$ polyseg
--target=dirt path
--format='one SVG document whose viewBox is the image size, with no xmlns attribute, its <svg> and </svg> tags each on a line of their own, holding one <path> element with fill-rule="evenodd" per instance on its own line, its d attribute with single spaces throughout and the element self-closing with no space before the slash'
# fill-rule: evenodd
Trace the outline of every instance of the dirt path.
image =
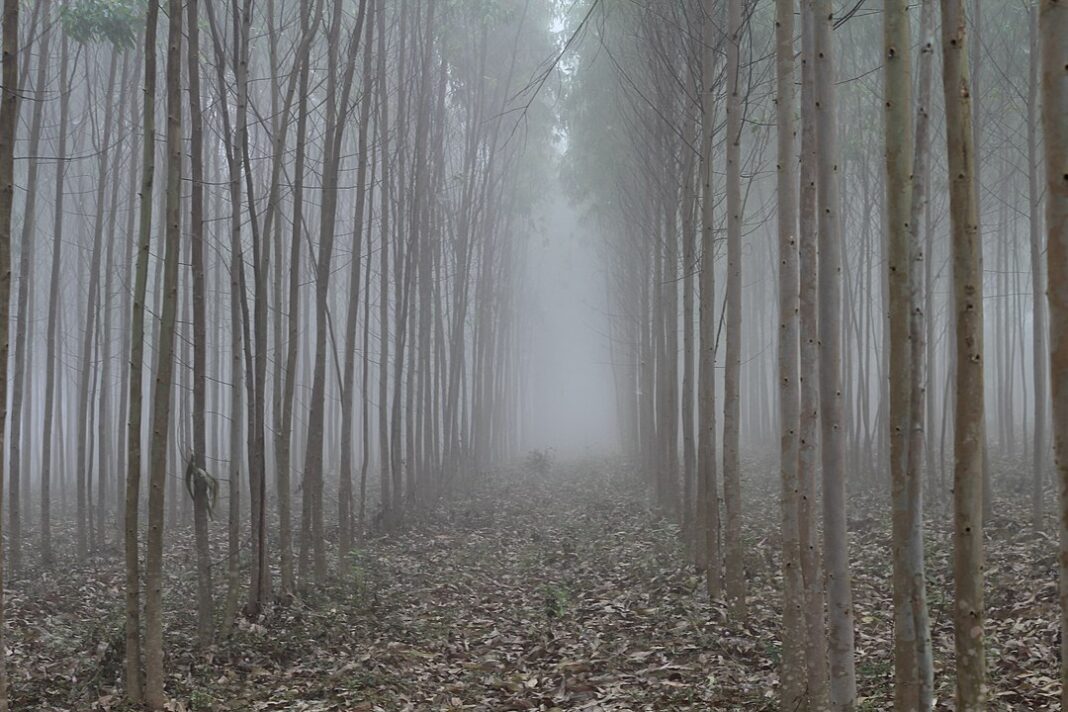
<svg viewBox="0 0 1068 712">
<path fill-rule="evenodd" d="M 774 663 L 752 642 L 730 634 L 715 623 L 721 616 L 694 594 L 701 584 L 680 561 L 676 533 L 650 516 L 625 478 L 587 465 L 579 472 L 559 472 L 547 480 L 496 478 L 473 494 L 452 499 L 398 540 L 372 542 L 356 555 L 344 603 L 332 603 L 334 614 L 308 613 L 305 636 L 268 665 L 262 663 L 233 681 L 238 698 L 217 709 L 292 710 L 616 710 L 729 709 L 746 698 L 763 708 Z M 258 647 L 273 648 L 270 624 L 242 632 L 263 638 Z M 292 631 L 301 621 L 276 621 Z"/>
</svg>

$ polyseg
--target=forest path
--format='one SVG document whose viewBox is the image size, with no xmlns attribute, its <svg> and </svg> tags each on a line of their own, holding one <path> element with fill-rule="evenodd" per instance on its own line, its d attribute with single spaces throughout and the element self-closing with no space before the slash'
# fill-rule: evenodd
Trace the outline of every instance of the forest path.
<svg viewBox="0 0 1068 712">
<path fill-rule="evenodd" d="M 600 462 L 562 467 L 542 478 L 517 472 L 493 476 L 463 494 L 452 496 L 400 537 L 370 541 L 355 555 L 351 577 L 321 605 L 331 606 L 336 628 L 317 618 L 308 620 L 305 640 L 287 648 L 281 658 L 248 672 L 256 680 L 234 680 L 242 695 L 220 709 L 289 710 L 684 710 L 727 709 L 748 699 L 747 709 L 763 709 L 775 661 L 762 654 L 775 648 L 774 642 L 732 634 L 715 623 L 723 615 L 703 600 L 700 582 L 680 557 L 676 530 L 653 516 L 641 502 L 640 486 Z"/>
<path fill-rule="evenodd" d="M 749 615 L 744 626 L 728 621 L 721 604 L 706 601 L 702 581 L 687 563 L 677 529 L 647 509 L 644 487 L 622 461 L 562 463 L 541 477 L 522 467 L 478 476 L 413 519 L 406 529 L 363 541 L 345 571 L 324 587 L 272 605 L 257 624 L 243 622 L 206 657 L 195 649 L 193 542 L 187 528 L 167 532 L 177 565 L 168 569 L 166 588 L 167 687 L 175 712 L 433 712 L 533 710 L 636 711 L 777 709 L 780 609 L 777 485 L 772 477 L 749 478 L 741 534 L 745 543 Z M 121 702 L 122 570 L 113 552 L 84 562 L 66 561 L 53 572 L 10 583 L 8 603 L 13 709 L 40 712 L 127 711 Z M 999 504 L 987 543 L 987 604 L 992 711 L 1057 708 L 1055 544 L 1018 526 L 1022 514 Z M 889 709 L 892 671 L 888 534 L 883 503 L 877 499 L 852 502 L 853 591 L 857 618 L 857 669 L 863 710 Z M 932 503 L 928 534 L 928 590 L 932 614 L 939 710 L 951 709 L 953 677 L 949 521 Z M 216 551 L 224 551 L 225 528 L 218 522 Z M 216 579 L 219 606 L 225 582 Z"/>
</svg>

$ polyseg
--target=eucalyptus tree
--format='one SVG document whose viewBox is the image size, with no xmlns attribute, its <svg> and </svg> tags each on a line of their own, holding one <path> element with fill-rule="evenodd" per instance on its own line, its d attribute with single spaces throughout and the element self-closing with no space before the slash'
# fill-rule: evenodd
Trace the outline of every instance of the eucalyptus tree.
<svg viewBox="0 0 1068 712">
<path fill-rule="evenodd" d="M 159 3 L 154 1 L 148 3 L 145 19 L 144 48 L 144 72 L 141 193 L 137 253 L 132 304 L 127 445 L 128 457 L 126 473 L 127 478 L 124 507 L 125 601 L 125 672 L 126 696 L 131 703 L 141 703 L 145 691 L 141 667 L 141 624 L 140 597 L 141 585 L 139 539 L 139 508 L 141 493 L 141 454 L 143 395 L 143 373 L 147 284 L 152 222 L 152 205 L 155 168 L 155 118 L 157 71 L 156 49 Z M 59 271 L 53 258 L 54 275 Z M 46 407 L 46 429 L 50 426 Z"/>
<path fill-rule="evenodd" d="M 819 359 L 824 548 L 827 583 L 829 678 L 829 700 L 831 708 L 837 710 L 853 709 L 856 699 L 854 644 L 854 616 L 848 554 L 848 535 L 846 514 L 844 444 L 845 412 L 842 367 L 842 244 L 840 182 L 835 79 L 836 75 L 832 31 L 835 17 L 829 0 L 814 0 L 810 8 L 814 25 L 814 53 L 815 99 L 818 151 L 819 263 Z"/>
<path fill-rule="evenodd" d="M 806 697 L 807 667 L 804 662 L 804 641 L 807 635 L 822 635 L 822 631 L 806 631 L 799 517 L 800 505 L 798 474 L 800 411 L 799 368 L 799 257 L 797 237 L 798 193 L 796 161 L 794 14 L 794 0 L 779 0 L 776 4 L 776 85 L 777 183 L 779 312 L 778 357 L 782 547 L 783 599 L 782 710 L 801 709 Z M 730 70 L 737 72 L 737 49 L 730 49 Z M 733 174 L 728 181 L 735 181 L 738 176 Z M 736 8 L 730 15 L 737 20 Z M 738 82 L 729 78 L 729 86 Z M 740 236 L 732 236 L 728 239 L 740 240 Z"/>
<path fill-rule="evenodd" d="M 798 265 L 799 291 L 798 306 L 799 368 L 798 481 L 798 527 L 805 601 L 806 640 L 805 655 L 810 707 L 818 709 L 826 704 L 828 678 L 826 636 L 818 634 L 826 629 L 826 601 L 819 541 L 817 494 L 819 446 L 819 397 L 818 277 L 817 154 L 814 38 L 815 18 L 811 10 L 812 0 L 800 0 L 801 40 L 801 120 L 798 240 Z"/>
<path fill-rule="evenodd" d="M 890 351 L 889 356 L 890 397 L 888 424 L 890 428 L 890 475 L 892 494 L 894 637 L 894 709 L 905 711 L 920 709 L 916 622 L 912 608 L 912 588 L 915 579 L 912 538 L 923 534 L 914 524 L 913 510 L 920 504 L 913 498 L 920 491 L 909 479 L 916 474 L 909 467 L 909 449 L 911 442 L 912 354 L 910 313 L 912 308 L 911 229 L 913 186 L 913 142 L 911 76 L 911 36 L 907 2 L 892 0 L 884 5 L 885 141 L 886 195 L 888 232 L 887 271 L 889 290 Z"/>
<path fill-rule="evenodd" d="M 182 0 L 168 0 L 168 42 L 166 72 L 167 123 L 166 128 L 166 201 L 163 262 L 162 301 L 155 373 L 156 388 L 153 394 L 149 460 L 148 529 L 146 539 L 144 620 L 145 686 L 145 702 L 152 709 L 163 709 L 168 700 L 164 687 L 165 676 L 163 644 L 163 542 L 165 487 L 167 476 L 167 454 L 172 401 L 180 246 L 180 199 L 182 152 L 182 101 L 181 86 Z"/>
<path fill-rule="evenodd" d="M 30 423 L 29 410 L 23 414 L 23 401 L 28 377 L 27 358 L 29 328 L 18 328 L 15 335 L 15 355 L 13 368 L 11 410 L 8 507 L 8 576 L 17 574 L 20 567 L 22 541 L 20 495 L 22 474 L 20 470 L 24 422 Z M 29 324 L 29 307 L 36 236 L 37 215 L 36 204 L 39 161 L 31 160 L 28 165 L 26 179 L 26 196 L 23 208 L 16 323 Z M 26 152 L 31 156 L 38 156 L 40 149 L 45 103 L 45 90 L 50 62 L 50 42 L 52 35 L 52 0 L 43 0 L 38 11 L 44 16 L 44 27 L 38 40 L 39 55 L 34 82 L 34 97 Z M 28 428 L 27 441 L 32 431 Z"/>
<path fill-rule="evenodd" d="M 722 558 L 720 546 L 720 515 L 718 499 L 716 444 L 715 391 L 715 233 L 712 150 L 714 137 L 715 59 L 713 0 L 703 3 L 701 86 L 701 154 L 700 158 L 701 184 L 701 271 L 699 281 L 699 373 L 697 491 L 698 551 L 705 553 L 697 559 L 705 570 L 706 590 L 711 597 L 718 598 L 722 593 Z"/>
<path fill-rule="evenodd" d="M 957 665 L 956 696 L 958 709 L 967 712 L 983 709 L 986 701 L 983 587 L 983 491 L 985 440 L 984 403 L 982 246 L 979 236 L 975 175 L 974 136 L 972 130 L 972 86 L 970 81 L 966 39 L 966 22 L 962 0 L 941 0 L 942 20 L 943 83 L 945 103 L 954 291 L 953 306 L 956 329 L 955 339 L 954 442 L 954 573 L 955 591 L 954 624 Z"/>
<path fill-rule="evenodd" d="M 10 272 L 11 239 L 15 181 L 14 176 L 15 143 L 18 115 L 19 0 L 4 0 L 2 21 L 2 93 L 0 97 L 0 373 L 5 374 L 0 385 L 0 420 L 0 440 L 2 440 L 7 418 L 7 375 L 9 346 Z M 7 674 L 6 654 L 0 664 L 0 712 L 8 710 Z M 0 649 L 5 645 L 4 625 L 3 567 L 2 550 L 0 550 Z M 3 489 L 3 478 L 0 470 L 0 511 L 2 511 Z"/>
<path fill-rule="evenodd" d="M 1041 0 L 1038 17 L 1039 41 L 1041 51 L 1042 125 L 1046 146 L 1045 156 L 1047 243 L 1049 279 L 1050 334 L 1054 437 L 1060 492 L 1060 522 L 1061 686 L 1061 706 L 1068 709 L 1068 6 L 1056 0 Z"/>
</svg>

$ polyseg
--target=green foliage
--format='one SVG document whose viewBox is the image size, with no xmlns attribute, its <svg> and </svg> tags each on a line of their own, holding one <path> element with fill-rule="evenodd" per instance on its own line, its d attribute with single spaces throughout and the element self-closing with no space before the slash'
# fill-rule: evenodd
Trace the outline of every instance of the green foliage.
<svg viewBox="0 0 1068 712">
<path fill-rule="evenodd" d="M 60 18 L 64 31 L 78 43 L 109 43 L 119 50 L 130 49 L 137 44 L 139 34 L 144 18 L 145 0 L 74 0 L 63 5 L 60 11 Z"/>
<path fill-rule="evenodd" d="M 543 601 L 546 615 L 549 618 L 560 618 L 565 614 L 570 603 L 571 595 L 567 588 L 561 585 L 551 584 L 545 584 L 542 588 Z"/>
</svg>

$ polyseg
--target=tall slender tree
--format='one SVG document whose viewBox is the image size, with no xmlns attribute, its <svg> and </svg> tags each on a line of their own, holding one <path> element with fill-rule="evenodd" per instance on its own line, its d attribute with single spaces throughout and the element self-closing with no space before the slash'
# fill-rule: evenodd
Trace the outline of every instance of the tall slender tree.
<svg viewBox="0 0 1068 712">
<path fill-rule="evenodd" d="M 167 152 L 167 171 L 162 293 L 162 308 L 157 349 L 156 388 L 153 396 L 149 467 L 148 526 L 146 545 L 144 625 L 145 679 L 145 702 L 151 709 L 160 710 L 167 704 L 164 680 L 162 585 L 164 511 L 168 443 L 171 430 L 170 422 L 174 365 L 180 243 L 180 202 L 182 147 L 182 99 L 181 88 L 182 0 L 168 0 L 168 42 L 166 76 L 167 116 L 166 144 Z"/>
<path fill-rule="evenodd" d="M 797 191 L 795 105 L 794 23 L 795 7 L 793 0 L 776 0 L 776 26 L 777 191 L 779 280 L 778 380 L 779 384 L 780 453 L 783 597 L 782 710 L 800 709 L 804 703 L 807 676 L 804 660 L 805 625 L 800 535 L 799 531 L 798 436 L 800 422 L 799 363 L 799 335 L 798 328 L 799 294 L 797 226 Z M 728 62 L 737 72 L 737 56 Z"/>
<path fill-rule="evenodd" d="M 956 693 L 958 710 L 972 712 L 986 708 L 983 582 L 983 493 L 985 438 L 984 411 L 983 309 L 982 249 L 978 228 L 971 95 L 966 38 L 966 21 L 962 0 L 941 0 L 942 26 L 943 82 L 946 114 L 953 277 L 953 309 L 956 327 L 955 343 L 954 444 L 954 571 L 955 593 L 954 622 L 957 669 Z"/>
<path fill-rule="evenodd" d="M 842 246 L 839 149 L 838 144 L 834 51 L 832 30 L 835 19 L 830 0 L 814 0 L 811 10 L 814 14 L 815 60 L 815 99 L 818 141 L 819 267 L 820 403 L 823 485 L 824 552 L 827 582 L 828 607 L 829 701 L 833 710 L 851 710 L 857 701 L 854 652 L 854 616 L 848 555 L 848 532 L 846 514 L 844 444 L 846 414 L 843 391 L 842 358 Z"/>
<path fill-rule="evenodd" d="M 1053 435 L 1060 489 L 1060 548 L 1061 660 L 1061 709 L 1068 709 L 1068 5 L 1062 0 L 1041 0 L 1038 17 L 1039 39 L 1041 51 L 1042 125 L 1046 146 L 1045 156 L 1047 241 L 1047 260 L 1049 275 L 1050 358 L 1053 411 Z"/>
<path fill-rule="evenodd" d="M 0 373 L 5 375 L 0 384 L 0 441 L 3 440 L 7 417 L 7 378 L 9 343 L 10 269 L 12 214 L 14 199 L 14 146 L 17 128 L 18 110 L 19 0 L 5 0 L 3 7 L 2 48 L 2 94 L 0 98 Z M 6 712 L 8 708 L 8 677 L 6 654 L 0 664 L 0 712 Z M 0 650 L 6 650 L 5 635 L 5 615 L 3 589 L 3 552 L 0 548 Z M 3 504 L 3 477 L 0 475 L 0 512 Z"/>
</svg>

